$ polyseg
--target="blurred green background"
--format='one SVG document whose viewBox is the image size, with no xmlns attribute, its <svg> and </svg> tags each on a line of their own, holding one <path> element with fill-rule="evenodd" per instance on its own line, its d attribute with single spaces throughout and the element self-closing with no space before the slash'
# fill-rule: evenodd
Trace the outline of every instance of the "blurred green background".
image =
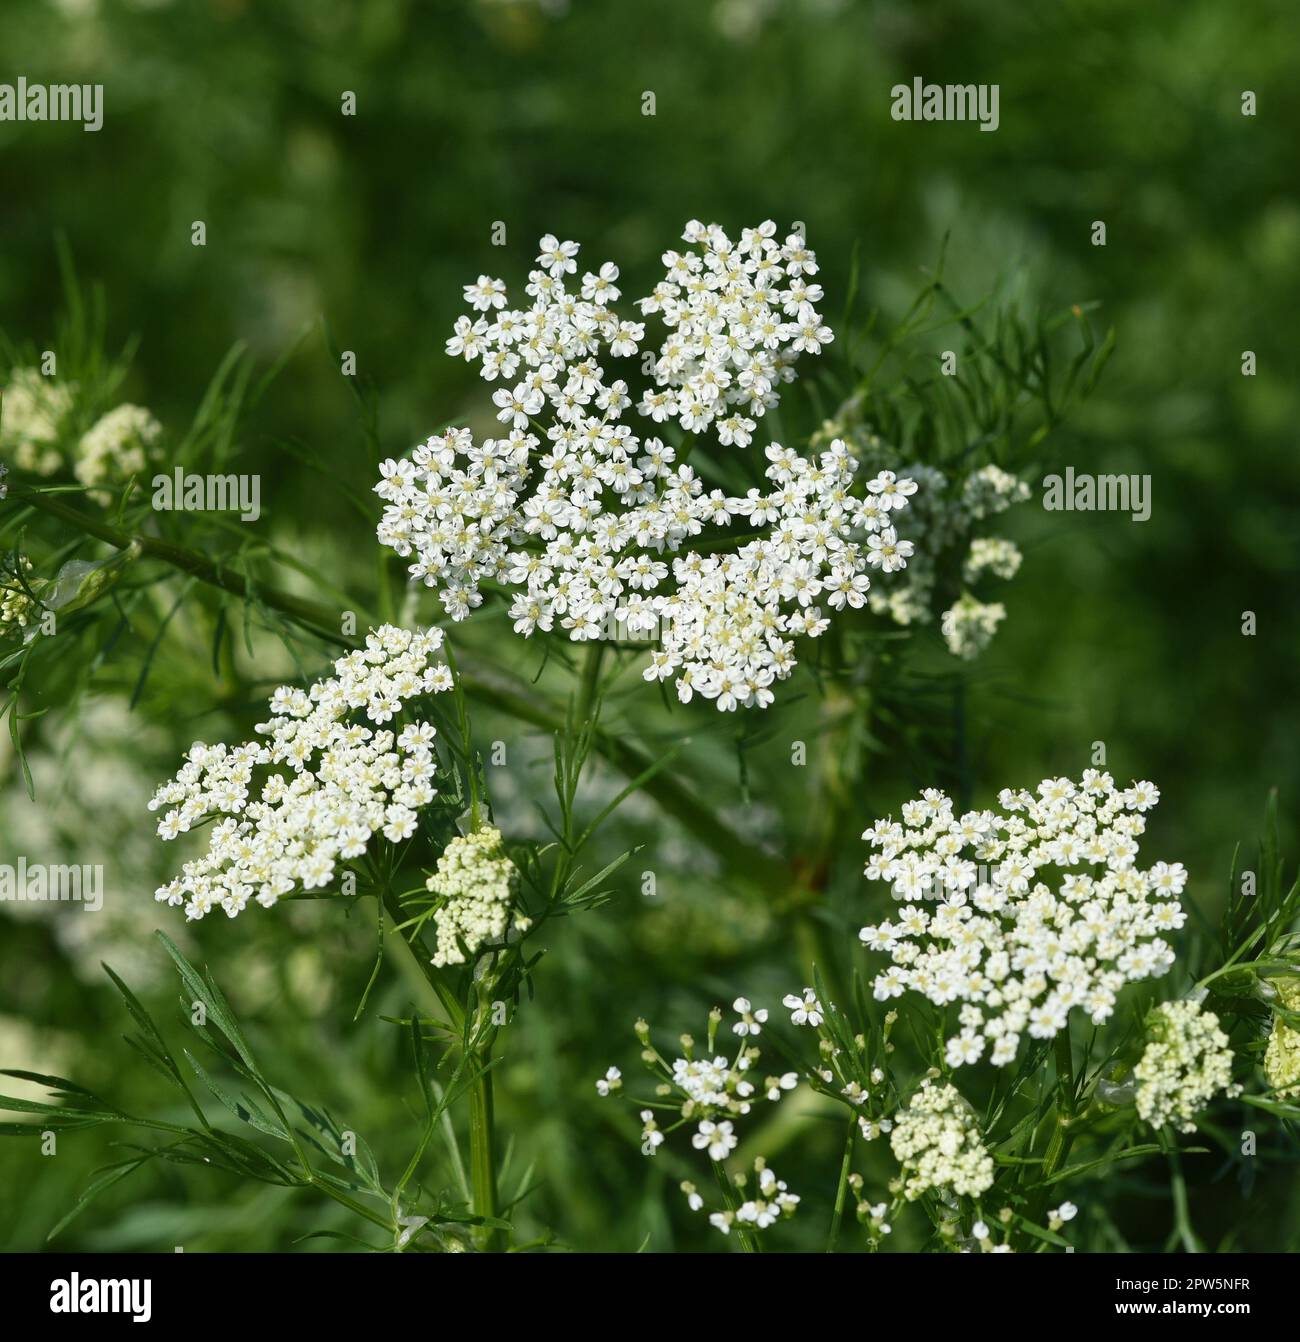
<svg viewBox="0 0 1300 1342">
<path fill-rule="evenodd" d="M 584 243 L 583 262 L 618 261 L 627 296 L 647 290 L 685 221 L 805 223 L 835 329 L 856 261 L 860 305 L 898 320 L 946 243 L 945 282 L 967 303 L 998 290 L 1032 313 L 1089 303 L 1118 344 L 1098 390 L 1051 440 L 1054 464 L 1152 476 L 1152 517 L 1044 513 L 1035 499 L 1006 519 L 1027 559 L 1000 594 L 1009 618 L 965 690 L 974 797 L 1083 768 L 1096 741 L 1117 778 L 1151 777 L 1165 794 L 1144 852 L 1188 865 L 1194 900 L 1213 914 L 1237 843 L 1251 852 L 1268 789 L 1281 790 L 1284 849 L 1296 852 L 1297 488 L 1300 96 L 1296 12 L 1291 0 L 1019 3 L 852 3 L 847 0 L 665 0 L 661 3 L 169 0 L 5 0 L 0 80 L 103 83 L 104 129 L 0 122 L 0 326 L 10 338 L 49 349 L 62 300 L 55 237 L 64 236 L 82 279 L 103 283 L 111 348 L 140 340 L 123 393 L 180 432 L 231 344 L 244 341 L 259 372 L 288 359 L 243 429 L 240 468 L 262 473 L 263 531 L 349 587 L 374 582 L 374 534 L 347 493 L 372 512 L 370 438 L 393 456 L 460 415 L 481 423 L 487 396 L 473 369 L 442 354 L 465 284 L 484 271 L 519 285 L 544 231 Z M 530 1168 L 538 1189 L 518 1209 L 521 1228 L 582 1248 L 701 1247 L 710 1233 L 680 1211 L 676 1170 L 639 1156 L 635 1120 L 597 1102 L 591 1081 L 613 1061 L 635 1073 L 632 1019 L 700 1032 L 708 1006 L 742 992 L 771 1006 L 802 983 L 787 910 L 753 900 L 638 799 L 607 844 L 649 843 L 666 878 L 654 902 L 629 896 L 562 926 L 515 1027 L 497 1088 L 514 1180 Z M 174 997 L 150 928 L 181 921 L 150 900 L 172 854 L 153 840 L 143 803 L 191 740 L 246 728 L 285 666 L 266 660 L 213 684 L 204 643 L 188 644 L 183 618 L 168 635 L 169 668 L 127 709 L 150 633 L 128 633 L 94 669 L 89 698 L 31 685 L 37 804 L 27 802 L 7 758 L 0 836 L 13 852 L 57 844 L 70 860 L 109 863 L 110 907 L 104 919 L 0 915 L 0 1053 L 3 1064 L 66 1073 L 145 1105 L 155 1086 L 116 1041 L 121 1012 L 95 965 L 105 958 L 159 1003 Z M 186 937 L 244 1016 L 273 1077 L 328 1104 L 392 1163 L 403 1160 L 413 1129 L 400 1040 L 372 1017 L 348 1024 L 374 957 L 374 927 L 313 904 L 204 922 Z M 60 1238 L 70 1248 L 279 1249 L 338 1218 L 303 1197 L 155 1170 L 115 1189 Z M 695 777 L 738 828 L 788 861 L 812 825 L 800 776 L 762 764 L 787 757 L 799 711 L 752 751 L 747 789 L 735 766 L 734 723 L 697 704 Z M 104 1135 L 66 1136 L 53 1159 L 26 1142 L 0 1145 L 0 1247 L 34 1249 L 107 1156 Z M 1300 1232 L 1292 1165 L 1247 1187 L 1209 1158 L 1190 1172 L 1199 1229 L 1225 1247 L 1285 1248 Z M 890 120 L 890 86 L 912 79 L 1000 85 L 1000 128 Z M 808 1197 L 807 1246 L 817 1246 L 838 1133 L 815 1122 L 791 1130 L 776 1167 Z M 1168 1227 L 1159 1170 L 1127 1174 L 1119 1224 L 1088 1223 L 1091 1247 L 1151 1246 Z M 545 737 L 522 738 L 493 795 L 508 835 L 538 831 L 528 799 L 549 785 Z M 934 781 L 919 749 L 888 753 L 869 771 L 858 828 Z M 831 930 L 861 925 L 861 844 L 844 845 L 826 882 Z M 339 369 L 337 350 L 352 350 L 379 415 L 372 427 Z M 500 652 L 531 675 L 537 654 L 521 645 Z M 381 1006 L 398 1011 L 405 989 L 390 973 Z M 206 222 L 207 246 L 191 246 L 193 221 Z"/>
</svg>

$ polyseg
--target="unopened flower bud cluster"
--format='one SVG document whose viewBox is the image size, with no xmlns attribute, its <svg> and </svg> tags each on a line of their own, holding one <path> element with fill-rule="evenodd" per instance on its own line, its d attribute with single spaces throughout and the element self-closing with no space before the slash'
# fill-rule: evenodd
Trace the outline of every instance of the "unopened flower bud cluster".
<svg viewBox="0 0 1300 1342">
<path fill-rule="evenodd" d="M 999 810 L 972 811 L 958 816 L 945 793 L 932 789 L 902 807 L 902 822 L 881 819 L 863 834 L 874 850 L 865 875 L 888 884 L 902 907 L 897 916 L 863 928 L 859 936 L 870 950 L 887 954 L 894 964 L 873 981 L 876 1000 L 888 1000 L 910 989 L 939 1006 L 957 1007 L 959 1030 L 946 1041 L 949 1067 L 976 1063 L 987 1053 L 997 1067 L 1013 1061 L 1023 1034 L 1046 1041 L 1065 1028 L 1070 1010 L 1081 1008 L 1096 1025 L 1109 1018 L 1124 984 L 1165 974 L 1175 959 L 1166 937 L 1186 921 L 1178 899 L 1187 879 L 1182 864 L 1159 862 L 1146 871 L 1136 866 L 1146 813 L 1160 800 L 1156 787 L 1145 780 L 1119 790 L 1109 774 L 1090 768 L 1078 783 L 1060 777 L 1041 781 L 1036 792 L 1003 790 Z"/>
<path fill-rule="evenodd" d="M 885 471 L 857 490 L 857 456 L 840 440 L 814 458 L 773 443 L 766 450 L 768 487 L 734 495 L 708 488 L 696 470 L 658 437 L 639 437 L 621 418 L 633 401 L 626 382 L 607 371 L 607 361 L 637 354 L 646 323 L 621 320 L 609 305 L 619 298 L 617 267 L 607 262 L 570 293 L 564 277 L 576 273 L 578 246 L 546 236 L 526 289 L 532 306 L 509 309 L 504 283 L 482 275 L 465 298 L 483 317 L 459 319 L 447 352 L 480 363 L 483 378 L 504 384 L 493 395 L 505 436 L 476 443 L 469 429 L 451 429 L 416 448 L 409 460 L 383 462 L 377 491 L 386 503 L 378 540 L 412 561 L 410 575 L 437 589 L 448 614 L 459 621 L 482 603 L 485 581 L 515 589 L 509 615 L 523 637 L 560 627 L 573 641 L 659 639 L 645 679 L 674 681 L 683 702 L 699 694 L 725 711 L 771 704 L 772 686 L 795 666 L 792 638 L 821 635 L 830 622 L 822 610 L 864 605 L 872 567 L 889 574 L 903 568 L 912 549 L 892 525 L 916 485 Z M 655 422 L 675 421 L 692 433 L 714 429 L 722 445 L 744 448 L 801 353 L 817 354 L 831 337 L 816 310 L 815 257 L 797 234 L 778 244 L 770 221 L 732 241 L 720 229 L 691 222 L 683 236 L 699 250 L 666 253 L 667 276 L 641 307 L 670 326 L 654 366 L 656 386 L 644 393 L 635 410 Z M 759 536 L 738 546 L 727 543 L 733 521 Z"/>
<path fill-rule="evenodd" d="M 974 1113 L 955 1087 L 926 1079 L 906 1107 L 896 1117 L 890 1137 L 891 1148 L 904 1170 L 903 1195 L 910 1201 L 931 1190 L 978 1197 L 993 1185 L 994 1162 L 985 1148 Z"/>
<path fill-rule="evenodd" d="M 1197 1115 L 1221 1092 L 1231 1097 L 1241 1094 L 1241 1087 L 1232 1083 L 1233 1055 L 1217 1016 L 1192 1000 L 1161 1003 L 1148 1018 L 1148 1042 L 1133 1074 L 1137 1083 L 1136 1101 L 1139 1117 L 1154 1127 L 1171 1126 L 1185 1133 L 1195 1132 Z"/>
<path fill-rule="evenodd" d="M 453 837 L 438 860 L 436 871 L 428 878 L 427 889 L 442 900 L 434 914 L 437 937 L 432 963 L 439 967 L 472 961 L 484 944 L 504 941 L 509 929 L 526 930 L 528 919 L 512 919 L 519 876 L 516 866 L 505 853 L 501 831 L 488 825 L 468 835 Z"/>
<path fill-rule="evenodd" d="M 414 632 L 386 624 L 367 635 L 364 647 L 335 661 L 333 677 L 314 683 L 308 691 L 286 685 L 270 697 L 272 719 L 256 727 L 260 740 L 235 746 L 194 744 L 176 778 L 158 789 L 148 808 L 163 811 L 157 834 L 168 841 L 215 817 L 204 856 L 185 863 L 181 875 L 157 890 L 156 899 L 184 907 L 188 919 L 199 919 L 218 906 L 233 918 L 253 899 L 266 908 L 296 889 L 323 889 L 335 878 L 339 863 L 362 857 L 376 833 L 396 844 L 415 833 L 418 811 L 435 797 L 434 726 L 418 720 L 396 730 L 395 720 L 410 700 L 451 688 L 450 670 L 430 660 L 442 644 L 442 631 Z"/>
<path fill-rule="evenodd" d="M 1281 1098 L 1300 1098 L 1300 1030 L 1279 1015 L 1274 1020 L 1265 1054 L 1264 1067 L 1267 1080 Z M 1273 980 L 1280 1006 L 1290 1012 L 1300 1012 L 1300 977 L 1288 976 Z"/>
</svg>

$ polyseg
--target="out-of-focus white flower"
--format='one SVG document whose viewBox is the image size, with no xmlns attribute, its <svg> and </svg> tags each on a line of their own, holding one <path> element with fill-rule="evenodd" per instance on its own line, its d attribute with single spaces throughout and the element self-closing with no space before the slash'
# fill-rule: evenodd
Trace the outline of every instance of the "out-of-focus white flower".
<svg viewBox="0 0 1300 1342">
<path fill-rule="evenodd" d="M 985 650 L 1006 614 L 1004 605 L 983 601 L 967 590 L 942 611 L 936 598 L 939 573 L 951 552 L 967 551 L 960 565 L 963 580 L 969 588 L 987 576 L 1007 581 L 1017 573 L 1023 556 L 1014 542 L 999 537 L 971 536 L 972 529 L 983 520 L 1029 498 L 1029 485 L 992 463 L 972 472 L 959 482 L 930 467 L 917 464 L 906 469 L 919 487 L 918 497 L 898 526 L 899 533 L 915 547 L 903 578 L 886 589 L 874 589 L 868 599 L 871 609 L 905 626 L 931 623 L 937 616 L 945 642 L 953 655 L 969 661 Z M 878 450 L 870 455 L 878 460 L 884 445 L 872 435 L 867 442 Z"/>
<path fill-rule="evenodd" d="M 1003 603 L 984 603 L 966 591 L 941 617 L 940 630 L 950 653 L 965 660 L 972 660 L 986 649 L 1007 612 Z"/>
<path fill-rule="evenodd" d="M 146 469 L 153 457 L 163 428 L 148 410 L 132 404 L 122 404 L 102 416 L 80 440 L 73 472 L 82 484 L 93 487 L 125 479 Z"/>
<path fill-rule="evenodd" d="M 47 476 L 58 471 L 63 461 L 58 442 L 74 402 L 75 384 L 66 384 L 44 375 L 36 368 L 17 368 L 12 370 L 2 390 L 0 405 L 0 449 L 17 469 Z"/>
</svg>

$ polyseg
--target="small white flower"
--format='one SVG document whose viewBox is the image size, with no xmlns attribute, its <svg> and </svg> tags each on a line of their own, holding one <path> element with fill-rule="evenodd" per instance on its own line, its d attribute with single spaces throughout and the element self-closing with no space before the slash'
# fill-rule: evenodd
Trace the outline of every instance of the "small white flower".
<svg viewBox="0 0 1300 1342">
<path fill-rule="evenodd" d="M 783 1000 L 783 1005 L 790 1010 L 792 1023 L 799 1026 L 806 1025 L 816 1028 L 822 1024 L 824 1013 L 813 989 L 805 987 L 801 996 L 789 993 Z"/>
<path fill-rule="evenodd" d="M 703 1120 L 699 1125 L 697 1133 L 692 1137 L 692 1144 L 696 1149 L 707 1150 L 710 1160 L 721 1161 L 738 1145 L 738 1138 L 733 1129 L 733 1124 L 728 1120 L 716 1123 L 710 1120 Z"/>
<path fill-rule="evenodd" d="M 768 1019 L 768 1011 L 764 1009 L 753 1010 L 750 1001 L 743 997 L 738 997 L 733 1004 L 733 1008 L 742 1018 L 732 1026 L 734 1033 L 741 1036 L 759 1036 L 762 1025 Z"/>
</svg>

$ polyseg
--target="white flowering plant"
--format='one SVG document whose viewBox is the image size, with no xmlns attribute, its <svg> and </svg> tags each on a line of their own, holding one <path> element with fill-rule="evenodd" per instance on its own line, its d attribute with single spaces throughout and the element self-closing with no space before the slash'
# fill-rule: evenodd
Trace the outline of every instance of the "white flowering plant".
<svg viewBox="0 0 1300 1342">
<path fill-rule="evenodd" d="M 145 1075 L 68 1080 L 62 1067 L 8 1073 L 53 1097 L 6 1096 L 13 1137 L 125 1128 L 147 1143 L 96 1177 L 50 1231 L 66 1236 L 93 1199 L 166 1164 L 197 1177 L 297 1191 L 281 1228 L 397 1253 L 603 1247 L 603 1237 L 722 1250 L 1039 1252 L 1120 1246 L 1120 1197 L 1131 1170 L 1168 1188 L 1170 1248 L 1198 1248 L 1187 1177 L 1210 1152 L 1245 1171 L 1234 1126 L 1247 1111 L 1269 1120 L 1270 1159 L 1299 1115 L 1298 889 L 1283 887 L 1274 815 L 1249 896 L 1237 867 L 1220 928 L 1199 926 L 1206 883 L 1157 825 L 1155 784 L 1094 762 L 975 807 L 997 715 L 984 680 L 1024 557 L 1009 535 L 1040 448 L 1096 382 L 1113 342 L 1094 337 L 1086 306 L 1032 326 L 1002 308 L 988 325 L 952 299 L 939 271 L 888 337 L 850 311 L 833 330 L 819 261 L 800 228 L 690 223 L 637 304 L 623 304 L 618 266 L 586 264 L 576 243 L 543 235 L 520 297 L 487 273 L 467 285 L 446 353 L 491 388 L 434 410 L 446 426 L 405 453 L 360 384 L 359 466 L 343 481 L 337 534 L 271 504 L 262 523 L 153 507 L 145 482 L 157 463 L 209 474 L 256 462 L 256 408 L 271 386 L 238 351 L 219 369 L 187 429 L 118 396 L 128 365 L 106 360 L 82 327 L 63 372 L 48 378 L 32 349 L 3 348 L 12 375 L 0 432 L 0 650 L 14 779 L 4 805 L 43 803 L 54 757 L 78 749 L 77 710 L 109 699 L 122 714 L 117 748 L 84 734 L 157 839 L 121 880 L 181 981 L 184 1013 L 173 1028 L 141 965 L 109 973 Z M 667 1026 L 632 1028 L 649 1084 L 637 1084 L 607 1025 L 644 1009 Z M 960 346 L 960 372 L 934 372 L 934 338 Z M 132 748 L 134 713 L 174 747 Z M 41 844 L 63 856 L 78 840 L 60 825 Z M 88 936 L 59 938 L 85 970 Z M 579 1207 L 617 1208 L 618 1230 Z"/>
<path fill-rule="evenodd" d="M 1178 1199 L 1168 1248 L 1202 1248 L 1184 1203 L 1182 1158 L 1206 1148 L 1179 1144 L 1179 1135 L 1205 1135 L 1231 1149 L 1216 1114 L 1237 1099 L 1279 1117 L 1293 1114 L 1295 919 L 1300 910 L 1300 880 L 1285 890 L 1279 866 L 1265 847 L 1271 874 L 1257 913 L 1225 926 L 1221 967 L 1151 1007 L 1148 980 L 1169 976 L 1186 985 L 1191 965 L 1178 970 L 1174 945 L 1186 921 L 1177 902 L 1188 876 L 1178 863 L 1137 870 L 1137 837 L 1160 792 L 1147 780 L 1120 789 L 1108 773 L 1089 768 L 1079 781 L 1046 779 L 1033 791 L 1003 790 L 1002 810 L 955 814 L 948 797 L 933 789 L 902 807 L 902 823 L 882 818 L 863 834 L 875 850 L 865 875 L 890 884 L 901 913 L 864 929 L 860 939 L 873 961 L 885 954 L 894 964 L 870 977 L 855 965 L 848 981 L 848 1009 L 837 1007 L 824 976 L 780 999 L 791 1028 L 745 997 L 733 1002 L 740 1047 L 731 1062 L 715 1046 L 724 1013 L 714 1009 L 702 1057 L 688 1034 L 671 1063 L 654 1047 L 645 1021 L 636 1023 L 644 1065 L 661 1079 L 652 1098 L 626 1097 L 641 1112 L 643 1155 L 658 1159 L 678 1128 L 695 1129 L 690 1145 L 708 1155 L 723 1203 L 709 1221 L 748 1250 L 757 1247 L 756 1230 L 792 1214 L 803 1194 L 780 1190 L 788 1202 L 756 1228 L 743 1183 L 745 1163 L 775 1140 L 778 1124 L 756 1117 L 766 1100 L 848 1121 L 827 1247 L 837 1247 L 850 1204 L 871 1252 L 892 1246 L 908 1218 L 912 1245 L 963 1253 L 1074 1250 L 1070 1228 L 1080 1203 L 1051 1200 L 1073 1192 L 1085 1206 L 1107 1174 L 1137 1160 L 1165 1158 Z M 856 1165 L 884 1146 L 894 1170 L 878 1188 Z M 1247 1094 L 1252 1055 L 1265 1051 L 1257 1030 L 1270 1017 L 1264 1085 Z M 621 1094 L 623 1075 L 615 1065 L 596 1086 L 602 1098 Z M 761 1034 L 780 1062 L 762 1069 L 752 1036 Z M 695 1211 L 707 1205 L 693 1179 L 681 1186 Z M 742 1148 L 742 1122 L 759 1129 Z M 815 1055 L 799 1039 L 815 1038 Z"/>
</svg>

